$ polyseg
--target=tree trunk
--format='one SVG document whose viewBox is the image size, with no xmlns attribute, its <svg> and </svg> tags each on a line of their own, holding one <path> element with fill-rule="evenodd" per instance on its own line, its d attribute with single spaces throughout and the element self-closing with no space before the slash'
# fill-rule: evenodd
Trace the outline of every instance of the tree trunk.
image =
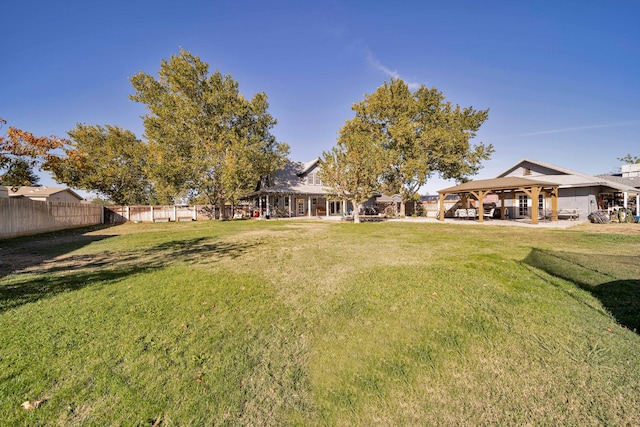
<svg viewBox="0 0 640 427">
<path fill-rule="evenodd" d="M 406 201 L 404 200 L 402 200 L 400 204 L 400 217 L 403 218 L 405 217 L 406 209 Z"/>
<path fill-rule="evenodd" d="M 219 210 L 219 219 L 221 220 L 225 220 L 227 219 L 225 210 L 225 206 L 224 201 L 218 199 L 217 206 Z"/>
<path fill-rule="evenodd" d="M 356 200 L 352 201 L 353 211 L 353 222 L 356 223 L 361 223 L 359 213 L 360 205 L 355 202 L 355 201 Z"/>
</svg>

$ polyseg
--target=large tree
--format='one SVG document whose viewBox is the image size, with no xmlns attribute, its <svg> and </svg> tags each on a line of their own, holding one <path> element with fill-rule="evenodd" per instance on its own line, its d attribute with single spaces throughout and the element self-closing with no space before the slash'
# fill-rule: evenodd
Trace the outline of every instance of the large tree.
<svg viewBox="0 0 640 427">
<path fill-rule="evenodd" d="M 277 121 L 267 112 L 268 107 L 267 96 L 263 93 L 258 93 L 248 100 L 238 91 L 238 83 L 228 75 L 224 76 L 217 71 L 209 75 L 209 65 L 190 53 L 181 49 L 180 54 L 163 61 L 157 78 L 141 72 L 130 79 L 136 93 L 130 98 L 146 105 L 149 113 L 144 116 L 145 136 L 149 144 L 149 172 L 161 201 L 169 202 L 178 197 L 204 196 L 222 212 L 224 204 L 251 190 L 262 176 L 272 173 L 284 165 L 289 148 L 286 144 L 278 143 L 270 131 Z"/>
<path fill-rule="evenodd" d="M 368 126 L 360 122 L 358 118 L 346 122 L 341 129 L 337 145 L 328 152 L 324 152 L 320 162 L 320 177 L 322 181 L 328 188 L 331 195 L 337 199 L 345 199 L 352 202 L 354 223 L 360 223 L 359 212 L 360 205 L 370 198 L 379 190 L 381 173 L 386 164 L 385 155 L 380 145 Z"/>
<path fill-rule="evenodd" d="M 147 147 L 145 143 L 137 139 L 134 133 L 116 126 L 105 125 L 106 127 L 81 124 L 77 124 L 75 128 L 67 133 L 72 139 L 64 141 L 63 148 L 65 156 L 51 158 L 45 163 L 44 168 L 51 171 L 55 180 L 79 189 L 94 191 L 110 199 L 113 203 L 123 205 L 145 204 L 150 203 L 151 187 L 147 177 Z"/>
<path fill-rule="evenodd" d="M 400 195 L 402 199 L 400 215 L 405 215 L 405 202 L 415 198 L 420 187 L 426 184 L 428 179 L 436 173 L 445 179 L 465 180 L 471 175 L 476 174 L 481 167 L 481 161 L 488 159 L 493 151 L 492 145 L 479 144 L 472 147 L 470 140 L 488 117 L 488 110 L 476 110 L 471 107 L 465 108 L 446 102 L 443 94 L 435 88 L 419 87 L 415 92 L 411 92 L 405 82 L 399 79 L 393 79 L 380 87 L 372 94 L 365 95 L 364 100 L 352 106 L 357 120 L 369 127 L 369 134 L 375 137 L 387 155 L 388 163 L 383 175 L 386 191 Z"/>
</svg>

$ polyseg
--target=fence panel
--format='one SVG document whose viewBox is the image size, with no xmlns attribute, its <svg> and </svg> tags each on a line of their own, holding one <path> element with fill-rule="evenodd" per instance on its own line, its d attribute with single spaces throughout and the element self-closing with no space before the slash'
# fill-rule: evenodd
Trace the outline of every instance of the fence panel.
<svg viewBox="0 0 640 427">
<path fill-rule="evenodd" d="M 73 203 L 35 201 L 23 198 L 0 198 L 0 238 L 6 238 L 53 231 L 70 228 L 101 224 L 103 220 L 103 207 L 96 205 Z"/>
<path fill-rule="evenodd" d="M 209 205 L 185 206 L 177 206 L 170 205 L 166 206 L 105 206 L 105 223 L 115 224 L 129 221 L 146 222 L 173 221 L 208 220 L 215 219 L 215 211 L 213 206 Z M 229 219 L 232 215 L 232 210 L 230 206 L 225 206 L 225 213 Z"/>
</svg>

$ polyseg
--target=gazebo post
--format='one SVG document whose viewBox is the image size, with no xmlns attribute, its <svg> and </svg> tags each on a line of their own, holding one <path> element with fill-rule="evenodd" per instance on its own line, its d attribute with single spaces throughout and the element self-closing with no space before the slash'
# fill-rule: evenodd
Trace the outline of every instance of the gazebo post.
<svg viewBox="0 0 640 427">
<path fill-rule="evenodd" d="M 440 203 L 439 208 L 439 214 L 438 218 L 440 221 L 444 221 L 445 209 L 445 200 L 448 194 L 444 193 L 440 193 L 439 196 Z"/>
</svg>

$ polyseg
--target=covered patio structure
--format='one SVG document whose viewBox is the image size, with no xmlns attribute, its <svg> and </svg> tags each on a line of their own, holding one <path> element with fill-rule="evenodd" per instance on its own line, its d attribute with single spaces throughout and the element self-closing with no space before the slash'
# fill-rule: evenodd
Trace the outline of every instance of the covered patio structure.
<svg viewBox="0 0 640 427">
<path fill-rule="evenodd" d="M 439 219 L 444 222 L 445 214 L 445 198 L 451 194 L 458 194 L 461 198 L 461 204 L 464 208 L 468 208 L 470 199 L 477 199 L 479 213 L 477 217 L 480 222 L 484 221 L 483 208 L 483 199 L 490 193 L 498 194 L 500 199 L 499 219 L 506 219 L 506 198 L 508 194 L 514 202 L 517 194 L 525 194 L 531 201 L 531 224 L 538 224 L 540 212 L 537 201 L 541 195 L 551 199 L 551 222 L 558 222 L 558 184 L 545 181 L 516 177 L 503 177 L 491 179 L 470 181 L 438 191 L 439 195 Z"/>
</svg>

